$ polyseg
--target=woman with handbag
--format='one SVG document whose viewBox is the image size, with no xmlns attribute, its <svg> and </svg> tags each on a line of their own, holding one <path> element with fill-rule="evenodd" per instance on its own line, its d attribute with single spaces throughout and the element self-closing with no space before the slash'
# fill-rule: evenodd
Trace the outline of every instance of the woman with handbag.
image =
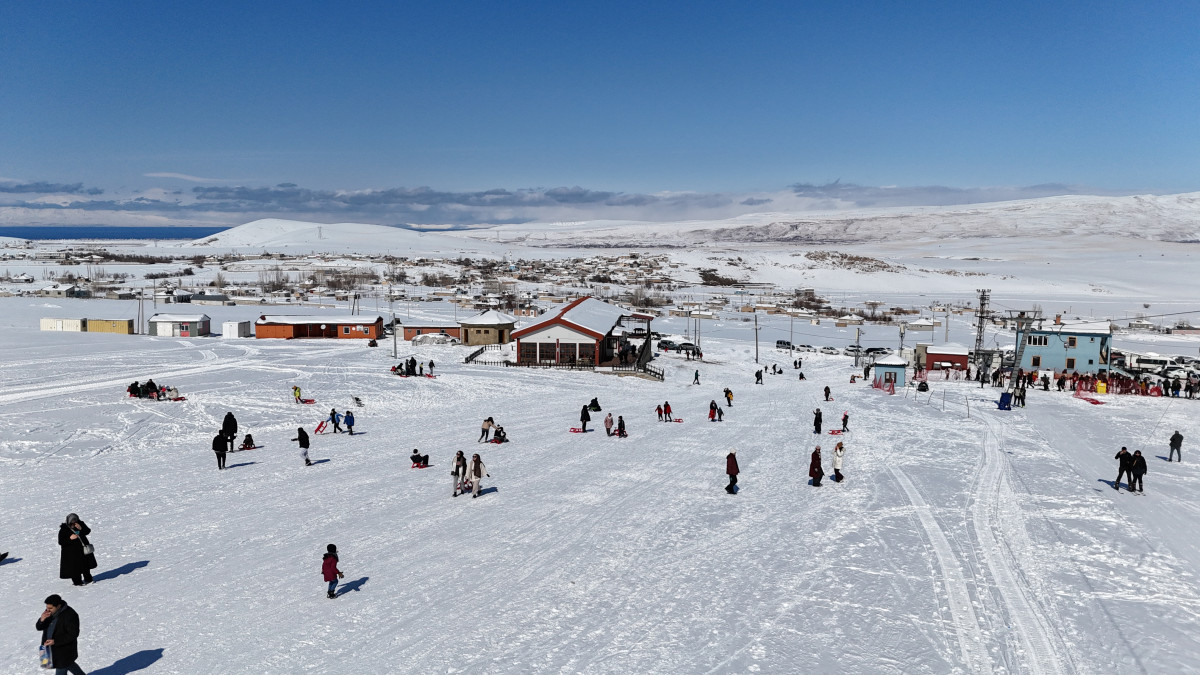
<svg viewBox="0 0 1200 675">
<path fill-rule="evenodd" d="M 94 550 L 87 537 L 92 530 L 72 512 L 60 526 L 58 541 L 61 550 L 60 563 L 60 578 L 65 579 L 70 578 L 75 586 L 89 585 L 93 580 L 90 570 L 97 567 Z"/>
</svg>

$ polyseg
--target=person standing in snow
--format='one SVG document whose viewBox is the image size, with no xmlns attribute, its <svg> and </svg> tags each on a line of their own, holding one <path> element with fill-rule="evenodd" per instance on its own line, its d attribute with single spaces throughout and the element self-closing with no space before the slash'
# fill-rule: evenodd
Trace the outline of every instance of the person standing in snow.
<svg viewBox="0 0 1200 675">
<path fill-rule="evenodd" d="M 424 362 L 422 362 L 418 364 L 418 375 L 420 376 L 424 376 Z"/>
<path fill-rule="evenodd" d="M 587 424 L 591 419 L 589 411 L 587 405 L 582 405 L 580 415 L 581 431 L 586 433 L 587 429 Z"/>
<path fill-rule="evenodd" d="M 434 370 L 435 364 L 433 360 L 431 359 L 428 364 L 429 374 L 430 378 L 434 376 Z"/>
<path fill-rule="evenodd" d="M 694 376 L 693 385 L 700 385 L 700 377 L 699 372 L 700 371 L 696 370 Z"/>
<path fill-rule="evenodd" d="M 814 427 L 814 434 L 820 434 L 822 429 L 822 411 L 818 408 L 814 410 L 814 419 L 813 423 Z"/>
<path fill-rule="evenodd" d="M 841 472 L 842 465 L 845 449 L 842 442 L 838 442 L 835 446 L 833 453 L 833 460 L 834 478 L 835 482 L 840 483 L 844 478 Z"/>
<path fill-rule="evenodd" d="M 845 411 L 842 418 L 842 429 L 843 433 L 847 432 L 849 431 L 848 426 L 848 422 L 849 418 L 848 411 Z"/>
<path fill-rule="evenodd" d="M 1132 482 L 1132 473 L 1133 455 L 1127 452 L 1127 447 L 1123 446 L 1120 450 L 1114 457 L 1119 463 L 1119 471 L 1118 476 L 1113 486 L 1114 490 L 1119 490 L 1121 479 L 1124 475 L 1127 480 L 1127 485 L 1131 490 Z"/>
<path fill-rule="evenodd" d="M 333 433 L 342 433 L 341 423 L 343 420 L 343 416 L 337 412 L 335 408 L 331 408 L 329 420 L 333 427 Z"/>
<path fill-rule="evenodd" d="M 727 401 L 727 406 L 732 406 L 733 400 L 733 392 L 728 388 L 724 388 L 724 394 Z"/>
<path fill-rule="evenodd" d="M 668 401 L 664 401 L 663 407 L 664 419 L 667 421 L 673 421 L 672 410 L 670 405 Z"/>
<path fill-rule="evenodd" d="M 824 388 L 824 397 L 825 401 L 830 401 L 831 399 L 831 391 L 830 387 L 826 386 Z"/>
<path fill-rule="evenodd" d="M 354 435 L 353 427 L 355 422 L 355 419 L 352 411 L 348 409 L 344 416 L 344 422 L 347 428 L 349 435 Z"/>
<path fill-rule="evenodd" d="M 473 483 L 472 490 L 472 498 L 478 498 L 481 488 L 481 479 L 485 476 L 490 477 L 486 467 L 481 460 L 480 455 L 475 453 L 467 466 L 467 479 Z"/>
<path fill-rule="evenodd" d="M 1134 452 L 1131 468 L 1132 479 L 1129 485 L 1129 492 L 1135 491 L 1135 486 L 1138 493 L 1143 493 L 1143 477 L 1147 472 L 1147 464 L 1139 449 Z"/>
<path fill-rule="evenodd" d="M 664 421 L 663 410 L 661 404 L 656 407 L 656 412 L 658 417 L 658 421 Z"/>
<path fill-rule="evenodd" d="M 45 609 L 35 624 L 35 628 L 42 633 L 41 645 L 49 649 L 53 666 L 56 670 L 56 674 L 67 675 L 87 675 L 76 662 L 78 657 L 78 638 L 80 631 L 80 622 L 78 614 L 56 593 L 45 598 Z"/>
<path fill-rule="evenodd" d="M 608 436 L 612 436 L 613 423 L 613 418 L 611 412 L 606 415 L 603 422 L 607 437 Z"/>
<path fill-rule="evenodd" d="M 763 384 L 762 378 L 763 376 L 763 372 L 760 368 L 755 374 L 756 379 L 755 384 Z"/>
<path fill-rule="evenodd" d="M 488 442 L 489 430 L 496 426 L 492 417 L 488 417 L 482 422 L 481 429 L 481 435 L 477 442 Z"/>
<path fill-rule="evenodd" d="M 618 415 L 617 422 L 617 436 L 621 438 L 627 437 L 627 434 L 624 421 L 622 416 Z"/>
<path fill-rule="evenodd" d="M 311 466 L 312 463 L 309 457 L 309 439 L 308 435 L 303 427 L 298 427 L 298 436 L 290 440 L 298 441 L 301 455 L 304 460 L 306 466 Z"/>
<path fill-rule="evenodd" d="M 337 597 L 336 590 L 338 580 L 344 578 L 344 574 L 339 570 L 338 566 L 339 558 L 336 545 L 330 543 L 327 547 L 327 552 L 323 555 L 322 568 L 322 573 L 324 581 L 328 583 L 327 594 L 327 598 L 334 599 Z"/>
<path fill-rule="evenodd" d="M 819 487 L 824 474 L 821 462 L 821 447 L 817 445 L 811 456 L 809 475 L 812 479 L 812 486 Z"/>
<path fill-rule="evenodd" d="M 736 450 L 731 450 L 726 457 L 726 472 L 729 478 L 729 482 L 725 490 L 728 494 L 736 494 L 737 477 L 739 473 L 739 469 L 736 454 Z"/>
<path fill-rule="evenodd" d="M 456 497 L 460 492 L 464 492 L 464 483 L 466 478 L 467 468 L 467 461 L 462 450 L 456 452 L 456 455 L 454 459 L 451 473 L 453 481 L 452 497 Z"/>
<path fill-rule="evenodd" d="M 222 432 L 227 437 L 229 444 L 233 443 L 236 437 L 238 429 L 238 424 L 232 412 L 227 412 L 223 420 L 222 427 Z"/>
<path fill-rule="evenodd" d="M 301 390 L 299 386 L 292 386 L 292 392 L 294 397 L 295 403 L 299 404 L 302 403 L 302 399 Z"/>
<path fill-rule="evenodd" d="M 1182 458 L 1181 447 L 1184 439 L 1180 432 L 1177 429 L 1170 438 L 1169 443 L 1170 452 L 1168 461 L 1173 461 L 1177 453 L 1179 462 Z"/>
<path fill-rule="evenodd" d="M 710 422 L 716 422 L 716 414 L 718 407 L 714 400 L 711 400 L 708 415 Z"/>
<path fill-rule="evenodd" d="M 219 431 L 212 439 L 212 449 L 216 455 L 217 462 L 219 470 L 224 470 L 226 463 L 226 455 L 229 448 L 229 440 L 223 431 Z"/>
<path fill-rule="evenodd" d="M 717 410 L 716 408 L 717 421 L 723 421 L 723 409 L 718 406 Z"/>
<path fill-rule="evenodd" d="M 94 582 L 90 570 L 97 568 L 97 562 L 91 546 L 87 538 L 92 530 L 72 512 L 61 525 L 58 534 L 58 543 L 60 547 L 60 570 L 59 575 L 61 579 L 71 579 L 74 586 L 82 586 Z"/>
</svg>

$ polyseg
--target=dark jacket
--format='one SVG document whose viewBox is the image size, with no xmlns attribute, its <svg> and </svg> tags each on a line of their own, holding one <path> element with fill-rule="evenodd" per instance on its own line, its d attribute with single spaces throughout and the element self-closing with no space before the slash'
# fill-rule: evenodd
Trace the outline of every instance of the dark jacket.
<svg viewBox="0 0 1200 675">
<path fill-rule="evenodd" d="M 589 412 L 587 406 L 583 406 L 581 410 L 580 417 L 581 422 L 591 421 L 590 413 Z"/>
<path fill-rule="evenodd" d="M 79 521 L 80 529 L 77 533 L 67 523 L 61 523 L 58 535 L 58 542 L 60 546 L 60 579 L 69 579 L 97 567 L 97 562 L 94 554 L 84 555 L 83 550 L 83 545 L 88 542 L 87 537 L 91 530 L 83 521 Z M 72 534 L 78 534 L 78 539 L 70 539 Z"/>
<path fill-rule="evenodd" d="M 1132 453 L 1119 451 L 1113 458 L 1119 460 L 1119 468 L 1122 470 L 1131 470 L 1134 457 Z"/>
<path fill-rule="evenodd" d="M 216 453 L 223 453 L 228 451 L 229 442 L 227 436 L 222 433 L 214 436 L 212 443 L 212 450 Z"/>
<path fill-rule="evenodd" d="M 232 413 L 230 411 L 224 418 L 222 426 L 222 432 L 227 436 L 231 438 L 236 436 L 238 428 L 237 422 Z"/>
<path fill-rule="evenodd" d="M 323 555 L 322 572 L 324 581 L 328 582 L 336 580 L 340 571 L 337 566 L 339 559 L 336 553 L 327 552 Z"/>
<path fill-rule="evenodd" d="M 735 453 L 729 453 L 727 456 L 727 462 L 726 473 L 729 475 L 735 475 L 739 474 L 739 469 L 737 459 Z"/>
<path fill-rule="evenodd" d="M 305 449 L 309 448 L 309 438 L 307 433 L 302 429 L 298 429 L 298 437 L 291 439 L 299 442 L 299 447 Z"/>
<path fill-rule="evenodd" d="M 1134 475 L 1139 477 L 1147 473 L 1147 464 L 1144 456 L 1135 456 L 1133 458 L 1131 471 Z"/>
<path fill-rule="evenodd" d="M 78 658 L 78 650 L 77 641 L 80 630 L 80 623 L 78 615 L 74 609 L 64 603 L 55 614 L 44 620 L 39 619 L 34 626 L 43 633 L 42 643 L 49 639 L 55 640 L 50 648 L 54 664 L 57 668 L 64 668 L 76 662 Z M 46 634 L 52 624 L 53 630 L 52 634 Z"/>
<path fill-rule="evenodd" d="M 814 413 L 814 420 L 813 422 L 815 426 L 820 426 L 822 423 L 822 414 L 819 410 Z"/>
<path fill-rule="evenodd" d="M 347 411 L 344 416 L 343 422 L 349 427 L 351 427 L 355 424 L 353 413 L 349 411 Z"/>
<path fill-rule="evenodd" d="M 819 449 L 813 451 L 811 458 L 809 474 L 811 478 L 816 478 L 824 475 L 824 474 L 821 464 L 821 457 Z"/>
<path fill-rule="evenodd" d="M 1170 439 L 1170 448 L 1175 449 L 1180 449 L 1183 441 L 1183 436 L 1179 432 L 1175 432 Z"/>
</svg>

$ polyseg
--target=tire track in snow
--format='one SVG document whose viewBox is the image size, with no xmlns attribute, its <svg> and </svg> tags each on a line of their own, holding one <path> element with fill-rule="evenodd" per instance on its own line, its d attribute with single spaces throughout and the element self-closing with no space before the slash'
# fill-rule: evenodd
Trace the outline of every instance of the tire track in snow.
<svg viewBox="0 0 1200 675">
<path fill-rule="evenodd" d="M 889 463 L 889 469 L 911 502 L 921 525 L 931 544 L 941 572 L 942 580 L 947 596 L 963 661 L 971 672 L 986 672 L 991 670 L 978 618 L 975 612 L 962 570 L 945 534 L 920 494 L 904 472 Z"/>
<path fill-rule="evenodd" d="M 1057 636 L 1056 629 L 1027 597 L 1018 578 L 1019 572 L 1012 552 L 1000 543 L 995 535 L 999 506 L 1006 479 L 1003 469 L 1000 442 L 993 428 L 993 423 L 984 416 L 987 431 L 983 441 L 984 464 L 978 481 L 973 489 L 970 511 L 974 532 L 985 562 L 1000 594 L 1015 632 L 1024 648 L 1025 664 L 1028 671 L 1036 674 L 1074 672 L 1073 665 L 1062 650 L 1056 649 L 1049 635 Z"/>
</svg>

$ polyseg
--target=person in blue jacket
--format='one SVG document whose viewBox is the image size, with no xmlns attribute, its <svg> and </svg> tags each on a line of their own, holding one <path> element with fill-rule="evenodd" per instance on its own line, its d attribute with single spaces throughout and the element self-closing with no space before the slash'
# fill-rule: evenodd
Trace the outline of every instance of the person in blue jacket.
<svg viewBox="0 0 1200 675">
<path fill-rule="evenodd" d="M 350 435 L 354 435 L 353 428 L 355 421 L 352 411 L 347 410 L 344 416 L 343 420 L 347 428 L 347 430 Z"/>
</svg>

